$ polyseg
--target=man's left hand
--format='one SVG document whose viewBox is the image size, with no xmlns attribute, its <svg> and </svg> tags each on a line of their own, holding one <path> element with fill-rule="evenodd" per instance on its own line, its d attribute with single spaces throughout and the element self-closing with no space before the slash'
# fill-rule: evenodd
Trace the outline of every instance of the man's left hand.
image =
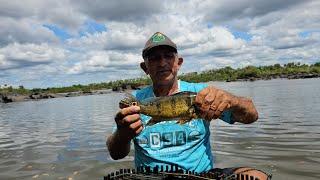
<svg viewBox="0 0 320 180">
<path fill-rule="evenodd" d="M 216 88 L 212 86 L 209 86 L 198 93 L 196 97 L 195 103 L 198 107 L 200 109 L 201 117 L 206 120 L 210 120 L 219 118 L 223 111 L 224 111 L 231 108 L 237 104 L 239 99 L 235 96 L 223 90 Z"/>
</svg>

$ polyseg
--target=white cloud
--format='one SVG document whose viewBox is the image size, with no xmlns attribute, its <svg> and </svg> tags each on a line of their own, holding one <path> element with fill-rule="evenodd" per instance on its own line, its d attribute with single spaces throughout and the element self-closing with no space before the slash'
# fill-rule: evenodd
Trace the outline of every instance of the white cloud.
<svg viewBox="0 0 320 180">
<path fill-rule="evenodd" d="M 205 13 L 205 20 L 222 23 L 225 21 L 231 21 L 235 19 L 252 18 L 260 17 L 268 14 L 273 12 L 282 11 L 287 11 L 290 7 L 294 7 L 304 2 L 297 0 L 284 0 L 280 1 L 276 0 L 271 0 L 267 1 L 261 0 L 252 1 L 248 0 L 236 0 L 238 1 L 230 0 L 215 0 L 217 1 L 204 0 L 200 5 L 198 10 L 202 10 L 200 11 Z M 303 1 L 306 2 L 308 1 Z"/>
<path fill-rule="evenodd" d="M 110 52 L 100 51 L 93 51 L 88 53 L 86 58 L 82 61 L 77 63 L 67 71 L 70 74 L 77 74 L 95 72 L 99 72 L 103 71 L 105 72 L 109 71 L 113 71 L 117 69 L 122 70 L 126 70 L 131 67 L 131 68 L 138 64 L 140 58 L 139 57 L 141 56 L 134 54 L 121 54 L 123 53 L 108 51 Z"/>
<path fill-rule="evenodd" d="M 0 53 L 1 61 L 0 69 L 6 69 L 26 67 L 39 65 L 40 64 L 46 64 L 53 63 L 56 61 L 61 61 L 65 59 L 66 57 L 65 55 L 66 51 L 60 48 L 54 47 L 52 47 L 45 43 L 39 45 L 37 44 L 22 44 L 14 43 L 6 46 L 0 49 Z"/>
<path fill-rule="evenodd" d="M 235 62 L 234 60 L 226 58 L 221 58 L 211 57 L 213 58 L 203 60 L 200 62 L 201 66 L 201 70 L 215 69 L 220 68 L 227 66 L 230 66 L 230 64 L 234 64 Z"/>
<path fill-rule="evenodd" d="M 92 2 L 71 0 L 55 1 L 29 0 L 23 3 L 17 0 L 7 1 L 0 1 L 0 57 L 1 81 L 8 82 L 14 79 L 20 84 L 29 83 L 34 80 L 33 86 L 42 85 L 54 80 L 54 86 L 67 81 L 81 83 L 89 83 L 94 80 L 98 82 L 120 78 L 124 74 L 134 77 L 140 76 L 142 72 L 137 64 L 142 60 L 141 52 L 145 42 L 154 32 L 160 31 L 169 36 L 177 44 L 180 54 L 186 58 L 182 70 L 190 72 L 222 67 L 226 66 L 241 67 L 248 65 L 267 65 L 275 63 L 285 63 L 293 61 L 299 61 L 303 63 L 312 63 L 319 61 L 320 31 L 320 1 L 276 0 L 267 1 L 259 0 L 254 2 L 247 0 L 233 1 L 229 0 L 205 1 L 196 0 L 176 1 L 152 1 L 141 0 L 133 2 L 125 0 L 117 1 L 96 1 Z M 78 33 L 83 30 L 83 25 L 89 21 L 97 22 L 104 25 L 106 29 L 92 34 L 88 33 L 80 37 Z M 51 25 L 71 34 L 71 38 L 64 41 L 59 32 L 55 33 L 43 25 Z M 251 37 L 250 41 L 237 32 L 241 31 Z"/>
<path fill-rule="evenodd" d="M 133 1 L 129 0 L 107 0 L 109 1 L 101 0 L 90 1 L 82 0 L 73 0 L 71 2 L 73 6 L 77 7 L 78 10 L 83 13 L 94 19 L 103 21 L 107 20 L 112 21 L 114 20 L 128 22 L 138 20 L 142 20 L 152 14 L 160 12 L 163 10 L 163 5 L 162 1 L 158 0 L 148 1 L 150 0 L 137 0 Z"/>
<path fill-rule="evenodd" d="M 53 0 L 45 0 L 47 1 L 39 0 L 29 0 L 25 1 L 13 0 L 8 1 L 4 0 L 0 0 L 1 7 L 0 10 L 0 16 L 10 18 L 17 21 L 33 20 L 44 24 L 47 23 L 54 24 L 66 28 L 70 30 L 74 30 L 80 26 L 83 22 L 85 15 L 81 13 L 74 8 L 74 4 L 68 0 L 57 1 Z"/>
<path fill-rule="evenodd" d="M 75 38 L 67 40 L 68 46 L 72 47 L 76 47 L 80 49 L 86 50 L 90 49 L 91 50 L 113 50 L 117 49 L 119 50 L 142 49 L 146 36 L 146 32 L 143 27 L 140 27 L 132 23 L 115 22 L 111 22 L 107 24 L 108 31 L 104 31 L 100 33 L 88 34 L 79 38 Z"/>
<path fill-rule="evenodd" d="M 221 51 L 226 51 L 230 50 L 230 52 L 234 49 L 238 49 L 244 47 L 242 46 L 246 46 L 244 41 L 240 39 L 236 39 L 226 28 L 218 27 L 214 27 L 216 28 L 202 30 L 202 32 L 196 32 L 201 38 L 206 40 L 201 42 L 203 43 L 196 42 L 194 43 L 194 47 L 188 48 L 181 52 L 186 55 L 194 55 L 192 56 L 199 55 L 208 54 Z M 190 41 L 190 39 L 185 39 L 185 41 Z"/>
<path fill-rule="evenodd" d="M 12 43 L 18 42 L 19 43 L 40 43 L 44 42 L 57 43 L 59 39 L 55 36 L 53 32 L 46 28 L 41 24 L 38 22 L 31 19 L 20 19 L 16 20 L 11 18 L 4 17 L 0 17 L 0 45 L 6 45 Z"/>
<path fill-rule="evenodd" d="M 60 60 L 65 58 L 64 50 L 59 48 L 51 47 L 47 44 L 39 44 L 41 45 L 35 44 L 19 44 L 15 43 L 7 46 L 1 49 L 0 50 L 1 53 L 5 55 L 7 59 L 12 60 L 10 59 L 17 60 L 27 61 L 34 62 L 50 62 L 56 60 Z"/>
<path fill-rule="evenodd" d="M 7 61 L 6 57 L 5 59 L 5 55 L 1 54 L 0 55 L 0 69 L 6 69 L 12 66 L 13 65 L 9 63 L 11 62 Z"/>
</svg>

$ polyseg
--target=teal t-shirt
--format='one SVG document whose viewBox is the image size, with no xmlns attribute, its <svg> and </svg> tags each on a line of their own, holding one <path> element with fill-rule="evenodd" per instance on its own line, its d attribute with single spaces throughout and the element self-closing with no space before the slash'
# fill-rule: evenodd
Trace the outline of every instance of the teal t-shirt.
<svg viewBox="0 0 320 180">
<path fill-rule="evenodd" d="M 210 123 L 201 119 L 195 119 L 183 125 L 177 124 L 175 120 L 162 122 L 156 124 L 151 126 L 145 126 L 142 132 L 133 139 L 135 151 L 135 163 L 136 167 L 143 166 L 148 166 L 153 167 L 157 166 L 176 165 L 183 169 L 198 172 L 203 172 L 214 168 L 214 156 L 212 155 L 209 136 L 210 136 L 210 132 L 209 127 Z M 190 83 L 182 81 L 179 81 L 179 91 L 185 91 L 198 92 L 207 86 L 206 84 L 196 83 Z M 133 95 L 140 101 L 154 96 L 152 86 L 147 87 L 133 92 Z M 231 113 L 225 111 L 219 118 L 229 123 L 232 123 L 231 118 Z M 151 117 L 141 114 L 141 119 L 144 125 L 151 119 Z"/>
</svg>

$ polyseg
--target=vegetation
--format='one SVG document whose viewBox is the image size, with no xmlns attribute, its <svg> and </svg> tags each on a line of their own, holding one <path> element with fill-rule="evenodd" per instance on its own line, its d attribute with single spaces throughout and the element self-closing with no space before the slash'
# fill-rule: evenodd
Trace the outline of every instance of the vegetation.
<svg viewBox="0 0 320 180">
<path fill-rule="evenodd" d="M 179 76 L 180 79 L 185 80 L 191 82 L 196 82 L 219 81 L 226 81 L 249 80 L 265 79 L 280 78 L 302 78 L 306 75 L 313 75 L 320 76 L 320 61 L 312 65 L 309 65 L 297 63 L 289 63 L 282 66 L 280 64 L 276 64 L 268 66 L 262 66 L 256 67 L 252 66 L 248 66 L 244 68 L 234 69 L 228 66 L 223 68 L 214 70 L 210 70 L 199 73 L 195 72 L 186 74 Z"/>
<path fill-rule="evenodd" d="M 297 63 L 289 63 L 282 66 L 280 64 L 276 64 L 268 66 L 262 66 L 256 67 L 252 66 L 248 66 L 244 68 L 234 69 L 228 66 L 220 69 L 216 69 L 200 72 L 201 73 L 195 72 L 180 75 L 179 79 L 191 82 L 223 81 L 251 80 L 262 79 L 283 78 L 287 78 L 294 77 L 299 78 L 304 77 L 298 75 L 316 75 L 316 77 L 320 77 L 320 61 L 312 65 L 309 65 Z M 0 89 L 0 94 L 11 94 L 26 95 L 44 93 L 57 93 L 80 92 L 84 93 L 89 92 L 96 90 L 107 89 L 115 89 L 119 87 L 127 86 L 131 86 L 136 87 L 146 85 L 152 83 L 149 77 L 145 77 L 143 78 L 129 79 L 98 83 L 94 83 L 86 85 L 82 85 L 80 84 L 67 87 L 55 87 L 43 89 L 38 88 L 30 89 L 26 89 L 22 86 L 15 88 L 5 85 Z"/>
</svg>

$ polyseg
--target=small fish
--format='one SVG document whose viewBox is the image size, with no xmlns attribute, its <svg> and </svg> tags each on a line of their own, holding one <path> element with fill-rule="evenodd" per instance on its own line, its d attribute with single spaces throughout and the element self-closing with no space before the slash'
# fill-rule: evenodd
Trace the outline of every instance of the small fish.
<svg viewBox="0 0 320 180">
<path fill-rule="evenodd" d="M 119 102 L 119 106 L 120 108 L 132 106 L 140 106 L 140 113 L 153 117 L 148 121 L 147 125 L 153 125 L 160 122 L 165 121 L 178 120 L 177 123 L 182 124 L 189 122 L 193 119 L 198 117 L 198 110 L 194 103 L 195 101 L 196 93 L 192 92 L 184 91 L 185 92 L 180 92 L 170 96 L 158 97 L 149 98 L 142 101 L 137 101 L 134 96 L 130 95 L 124 99 Z"/>
</svg>

